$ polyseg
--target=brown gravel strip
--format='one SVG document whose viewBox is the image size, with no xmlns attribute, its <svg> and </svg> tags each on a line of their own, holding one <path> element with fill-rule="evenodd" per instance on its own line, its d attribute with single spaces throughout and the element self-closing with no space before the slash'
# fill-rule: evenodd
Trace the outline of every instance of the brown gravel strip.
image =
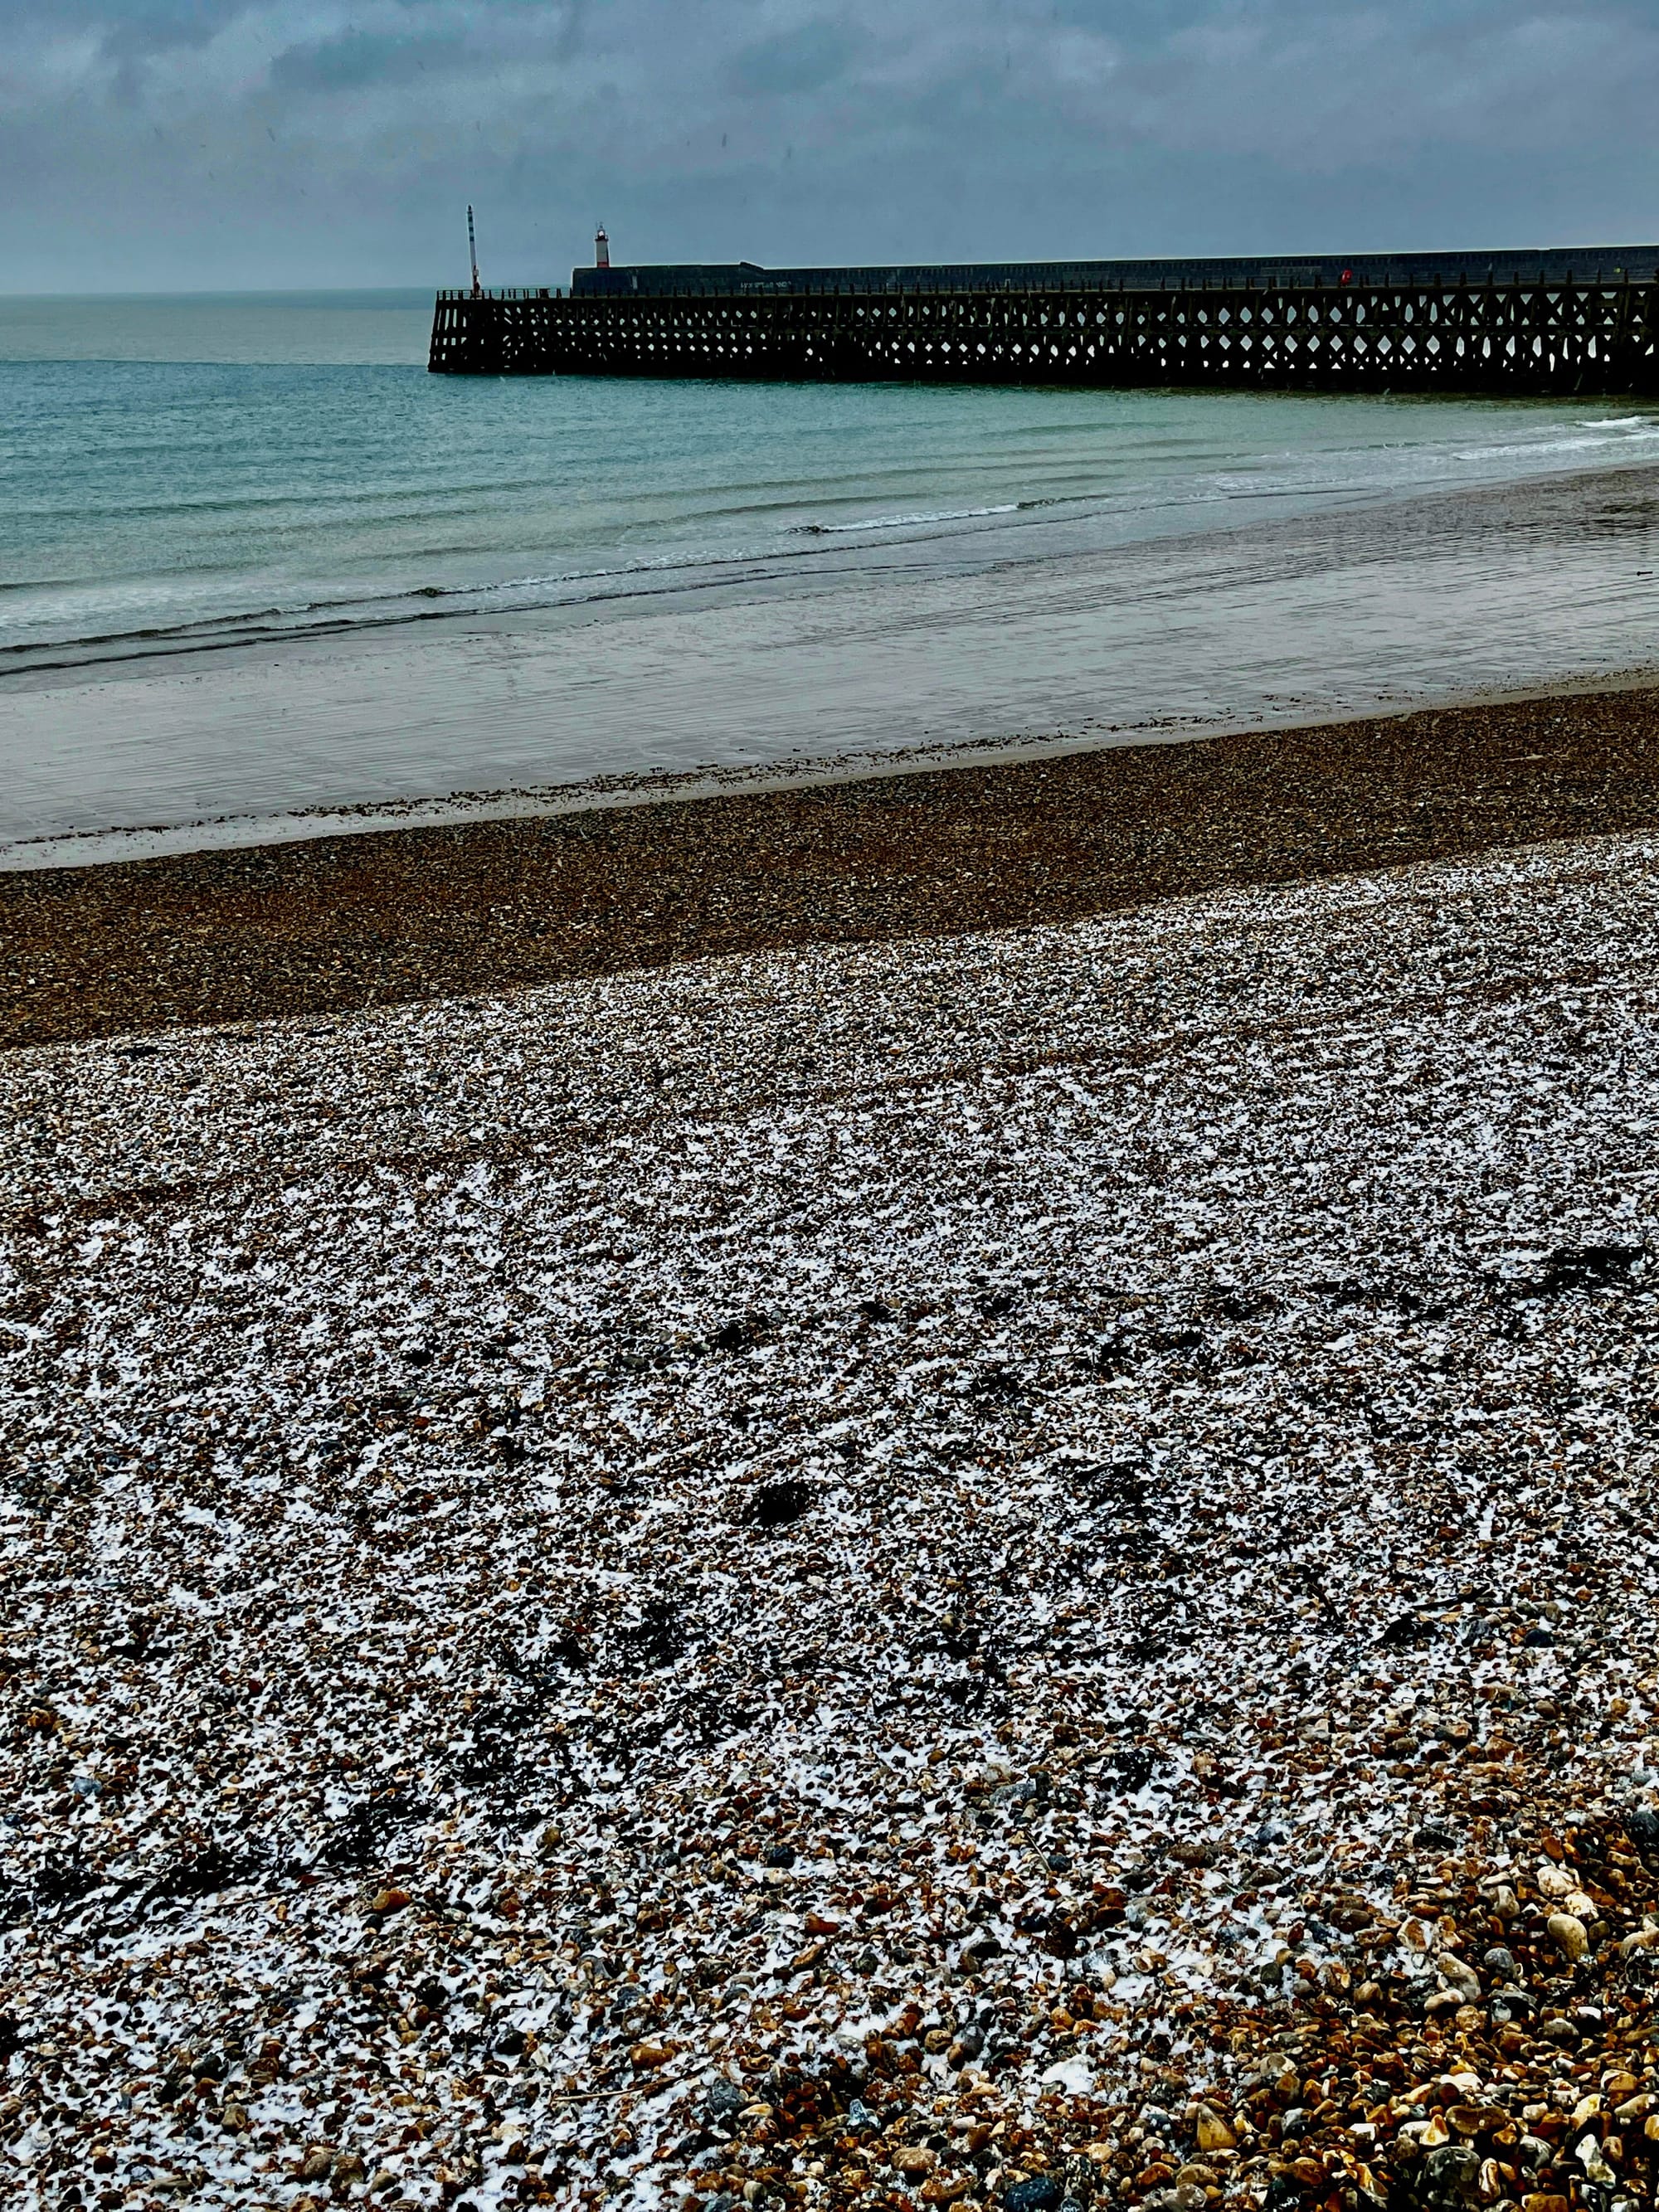
<svg viewBox="0 0 1659 2212">
<path fill-rule="evenodd" d="M 1062 757 L 542 818 L 382 833 L 0 878 L 0 1043 L 35 1044 L 143 1030 L 417 1000 L 813 941 L 858 941 L 1063 921 L 1221 886 L 1295 881 L 1565 836 L 1645 830 L 1659 822 L 1659 690 L 1638 690 L 1442 711 L 1285 732 L 1085 752 Z"/>
</svg>

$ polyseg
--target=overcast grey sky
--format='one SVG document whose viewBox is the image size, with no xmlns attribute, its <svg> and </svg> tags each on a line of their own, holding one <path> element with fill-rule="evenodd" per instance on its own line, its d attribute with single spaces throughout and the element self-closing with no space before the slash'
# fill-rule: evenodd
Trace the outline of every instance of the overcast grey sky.
<svg viewBox="0 0 1659 2212">
<path fill-rule="evenodd" d="M 1481 0 L 0 0 L 0 290 L 204 289 L 456 282 L 465 271 L 465 203 L 477 203 L 486 280 L 545 283 L 588 257 L 595 218 L 609 223 L 617 259 L 860 260 L 1650 240 L 1659 236 L 1659 4 L 1495 5 Z"/>
</svg>

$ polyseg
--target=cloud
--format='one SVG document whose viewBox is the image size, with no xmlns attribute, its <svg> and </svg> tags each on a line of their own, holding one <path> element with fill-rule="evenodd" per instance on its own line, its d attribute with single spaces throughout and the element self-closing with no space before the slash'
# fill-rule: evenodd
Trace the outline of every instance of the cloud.
<svg viewBox="0 0 1659 2212">
<path fill-rule="evenodd" d="M 821 89 L 844 75 L 860 43 L 844 25 L 820 17 L 744 47 L 735 55 L 729 71 L 732 83 L 742 94 L 756 96 L 809 94 Z"/>
<path fill-rule="evenodd" d="M 623 258 L 887 259 L 1556 241 L 1659 232 L 1659 167 L 1649 122 L 1659 82 L 1659 20 L 1646 0 L 0 0 L 0 198 L 14 286 L 429 282 L 454 275 L 456 214 L 477 204 L 489 276 L 544 283 L 579 253 L 603 212 Z"/>
<path fill-rule="evenodd" d="M 428 72 L 452 71 L 464 65 L 464 42 L 454 35 L 420 36 L 400 32 L 367 33 L 352 29 L 309 45 L 291 47 L 276 56 L 270 69 L 270 86 L 279 94 L 324 94 L 396 88 L 410 82 Z"/>
</svg>

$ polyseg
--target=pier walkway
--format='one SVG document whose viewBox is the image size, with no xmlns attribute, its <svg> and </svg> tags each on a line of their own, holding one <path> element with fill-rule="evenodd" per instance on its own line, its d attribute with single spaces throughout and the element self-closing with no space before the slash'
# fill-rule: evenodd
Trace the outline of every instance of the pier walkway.
<svg viewBox="0 0 1659 2212">
<path fill-rule="evenodd" d="M 1272 258 L 768 270 L 750 264 L 580 270 L 567 289 L 439 293 L 428 364 L 434 373 L 498 375 L 547 374 L 765 379 L 1485 392 L 1519 394 L 1644 394 L 1659 389 L 1659 246 L 1475 255 L 1440 254 L 1292 261 Z"/>
</svg>

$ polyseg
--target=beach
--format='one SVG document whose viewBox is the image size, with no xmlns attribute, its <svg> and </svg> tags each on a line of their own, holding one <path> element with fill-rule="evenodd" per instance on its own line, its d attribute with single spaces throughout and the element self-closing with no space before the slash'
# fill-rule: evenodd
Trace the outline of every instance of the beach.
<svg viewBox="0 0 1659 2212">
<path fill-rule="evenodd" d="M 75 478 L 41 446 L 0 687 L 0 2197 L 38 2212 L 620 2206 L 634 2212 L 1637 2212 L 1659 2154 L 1659 1683 L 1651 1653 L 1659 794 L 1650 417 L 1447 405 L 979 394 L 417 388 L 396 356 L 403 307 L 374 302 L 130 317 L 134 361 L 37 360 L 110 325 L 31 309 L 20 402 L 133 457 Z"/>
<path fill-rule="evenodd" d="M 1322 810 L 1265 739 L 1090 758 L 1153 780 L 1115 848 L 1032 878 L 1055 765 L 688 809 L 678 882 L 733 804 L 844 871 L 848 906 L 696 907 L 683 935 L 553 955 L 532 981 L 453 948 L 441 973 L 273 983 L 244 941 L 247 995 L 164 1003 L 135 965 L 82 1018 L 101 879 L 181 980 L 180 919 L 222 870 L 301 872 L 266 921 L 274 944 L 343 866 L 422 873 L 388 837 L 8 885 L 58 911 L 83 981 L 48 984 L 33 1042 L 3 1056 L 3 1190 L 5 2051 L 0 2155 L 18 2204 L 434 2205 L 1118 2206 L 1565 2203 L 1581 2183 L 1634 2203 L 1650 2155 L 1659 1822 L 1651 1628 L 1656 906 L 1646 699 L 1316 738 Z M 672 810 L 638 809 L 509 835 L 612 840 L 593 884 L 639 896 Z M 880 871 L 844 824 L 896 803 L 911 824 Z M 952 904 L 941 855 L 972 792 L 961 863 L 989 882 Z"/>
</svg>

